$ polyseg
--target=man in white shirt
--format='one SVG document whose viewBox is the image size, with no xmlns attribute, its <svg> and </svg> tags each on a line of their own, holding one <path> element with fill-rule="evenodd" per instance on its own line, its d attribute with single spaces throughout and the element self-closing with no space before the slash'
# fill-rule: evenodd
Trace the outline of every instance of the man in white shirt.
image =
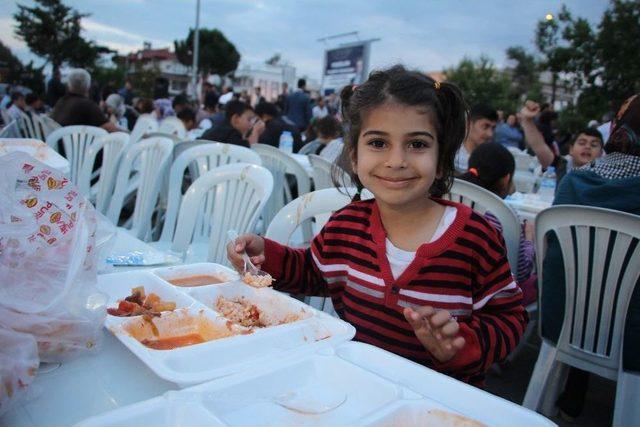
<svg viewBox="0 0 640 427">
<path fill-rule="evenodd" d="M 456 154 L 454 162 L 456 172 L 461 173 L 465 173 L 468 168 L 468 163 L 469 157 L 476 147 L 486 142 L 492 141 L 498 118 L 497 112 L 493 107 L 483 104 L 477 104 L 470 109 L 468 118 L 469 126 L 468 132 L 464 141 L 460 148 Z"/>
<path fill-rule="evenodd" d="M 21 118 L 25 111 L 26 105 L 25 99 L 24 95 L 20 92 L 13 92 L 11 95 L 11 105 L 6 112 L 11 116 L 12 120 L 17 120 Z"/>
<path fill-rule="evenodd" d="M 324 98 L 320 95 L 316 101 L 316 105 L 313 107 L 312 112 L 312 117 L 316 119 L 322 118 L 328 115 L 329 114 L 328 109 L 325 104 Z"/>
</svg>

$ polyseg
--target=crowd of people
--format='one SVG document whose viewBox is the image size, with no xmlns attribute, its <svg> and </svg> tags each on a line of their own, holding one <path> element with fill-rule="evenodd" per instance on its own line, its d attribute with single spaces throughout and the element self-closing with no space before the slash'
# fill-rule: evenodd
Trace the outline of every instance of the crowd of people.
<svg viewBox="0 0 640 427">
<path fill-rule="evenodd" d="M 83 124 L 102 127 L 108 131 L 131 130 L 140 115 L 149 115 L 159 121 L 175 115 L 183 124 L 189 139 L 220 142 L 250 147 L 257 143 L 278 147 L 284 131 L 293 135 L 293 152 L 321 155 L 341 165 L 359 190 L 366 188 L 374 194 L 376 200 L 357 200 L 335 215 L 308 249 L 293 249 L 256 235 L 243 235 L 228 251 L 232 263 L 241 264 L 240 252 L 246 250 L 259 266 L 276 278 L 276 288 L 295 293 L 331 296 L 338 315 L 356 326 L 358 340 L 376 345 L 475 385 L 482 385 L 487 368 L 504 359 L 520 340 L 528 320 L 524 307 L 537 300 L 533 223 L 522 224 L 517 272 L 512 279 L 501 234 L 503 225 L 490 212 L 482 217 L 466 207 L 439 199 L 449 190 L 453 176 L 469 181 L 505 198 L 514 191 L 515 151 L 526 151 L 536 156 L 542 169 L 555 168 L 558 185 L 554 203 L 605 207 L 640 215 L 640 96 L 631 97 L 610 122 L 585 124 L 585 128 L 569 138 L 561 138 L 555 128 L 556 113 L 551 105 L 527 101 L 518 112 L 502 112 L 485 103 L 468 107 L 456 85 L 437 81 L 421 73 L 397 66 L 373 73 L 364 84 L 344 87 L 340 95 L 311 95 L 303 78 L 291 93 L 286 86 L 277 99 L 267 100 L 257 88 L 252 95 L 207 85 L 196 103 L 184 95 L 154 99 L 138 97 L 131 82 L 96 102 L 92 98 L 91 78 L 87 70 L 71 70 L 64 86 L 57 73 L 48 84 L 46 96 L 7 93 L 1 104 L 10 117 L 46 111 L 62 126 Z M 542 310 L 550 314 L 543 319 L 542 332 L 546 338 L 557 341 L 564 309 L 564 269 L 558 241 L 551 239 L 544 263 L 545 276 Z M 575 370 L 558 405 L 570 416 L 577 416 L 581 408 L 579 395 L 585 391 L 585 375 Z M 636 338 L 640 330 L 640 292 L 634 292 L 627 334 Z M 625 362 L 637 370 L 638 340 L 625 340 Z"/>
</svg>

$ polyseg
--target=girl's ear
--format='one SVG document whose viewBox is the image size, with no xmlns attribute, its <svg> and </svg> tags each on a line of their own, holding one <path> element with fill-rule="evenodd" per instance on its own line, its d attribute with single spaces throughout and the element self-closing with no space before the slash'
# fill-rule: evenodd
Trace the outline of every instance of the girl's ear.
<svg viewBox="0 0 640 427">
<path fill-rule="evenodd" d="M 501 194 L 504 194 L 503 198 L 511 194 L 515 191 L 515 186 L 513 185 L 512 174 L 508 174 L 503 177 L 499 179 L 499 183 L 501 191 Z"/>
<path fill-rule="evenodd" d="M 350 156 L 350 160 L 351 166 L 353 173 L 357 175 L 357 150 L 353 149 L 355 150 L 351 150 Z"/>
</svg>

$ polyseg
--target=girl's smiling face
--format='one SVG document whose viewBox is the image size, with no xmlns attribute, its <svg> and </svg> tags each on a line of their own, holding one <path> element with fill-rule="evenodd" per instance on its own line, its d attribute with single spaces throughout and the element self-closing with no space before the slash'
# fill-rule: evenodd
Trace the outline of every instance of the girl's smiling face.
<svg viewBox="0 0 640 427">
<path fill-rule="evenodd" d="M 429 202 L 428 195 L 434 180 L 439 177 L 438 164 L 438 156 L 439 150 L 436 129 L 432 120 L 432 114 L 425 109 L 389 101 L 363 114 L 362 124 L 357 144 L 357 151 L 353 157 L 353 168 L 362 184 L 374 194 L 379 205 L 394 208 L 409 208 L 413 206 L 422 206 Z"/>
</svg>

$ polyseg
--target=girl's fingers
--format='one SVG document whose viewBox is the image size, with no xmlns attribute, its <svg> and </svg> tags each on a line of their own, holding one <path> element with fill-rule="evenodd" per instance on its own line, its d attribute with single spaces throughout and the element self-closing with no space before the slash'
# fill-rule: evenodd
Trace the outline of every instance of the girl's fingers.
<svg viewBox="0 0 640 427">
<path fill-rule="evenodd" d="M 257 266 L 257 265 L 262 264 L 265 260 L 265 256 L 263 255 L 259 255 L 250 258 L 253 264 Z"/>
<path fill-rule="evenodd" d="M 446 310 L 440 310 L 431 316 L 429 320 L 433 328 L 439 328 L 443 326 L 449 322 L 452 318 L 451 314 Z"/>
<path fill-rule="evenodd" d="M 443 336 L 449 338 L 453 337 L 458 333 L 459 329 L 459 323 L 453 320 L 451 320 L 443 326 L 440 330 Z"/>
<path fill-rule="evenodd" d="M 466 342 L 465 338 L 461 336 L 454 338 L 451 344 L 456 350 L 460 350 L 465 346 Z"/>
</svg>

